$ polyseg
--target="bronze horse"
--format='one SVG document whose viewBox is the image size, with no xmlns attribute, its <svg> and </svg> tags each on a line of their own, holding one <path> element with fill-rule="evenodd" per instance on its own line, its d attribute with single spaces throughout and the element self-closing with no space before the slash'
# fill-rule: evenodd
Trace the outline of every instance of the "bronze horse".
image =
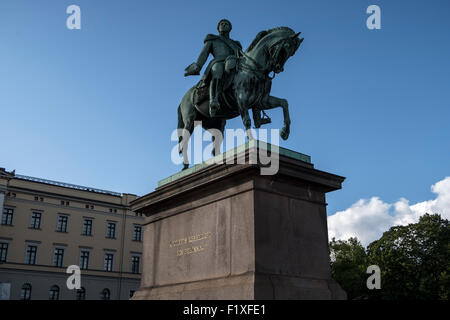
<svg viewBox="0 0 450 320">
<path fill-rule="evenodd" d="M 236 58 L 235 67 L 232 71 L 224 74 L 223 85 L 223 93 L 219 98 L 220 108 L 215 117 L 209 117 L 209 104 L 206 92 L 196 85 L 187 91 L 178 108 L 178 128 L 190 134 L 185 136 L 179 135 L 179 152 L 183 154 L 185 170 L 189 165 L 186 152 L 188 140 L 194 129 L 194 121 L 202 121 L 202 126 L 205 130 L 214 129 L 219 130 L 223 133 L 227 119 L 231 119 L 240 115 L 249 138 L 252 138 L 250 130 L 251 126 L 251 121 L 248 110 L 252 109 L 253 117 L 256 128 L 265 123 L 270 122 L 265 119 L 261 119 L 261 112 L 278 107 L 283 108 L 284 125 L 280 133 L 281 138 L 286 140 L 290 132 L 290 119 L 287 99 L 278 98 L 270 95 L 271 81 L 276 74 L 284 71 L 284 65 L 289 57 L 293 56 L 304 39 L 298 38 L 299 34 L 287 27 L 279 27 L 259 32 L 246 51 L 240 53 L 240 57 Z M 213 155 L 218 152 L 214 148 Z M 273 71 L 273 78 L 269 77 Z"/>
</svg>

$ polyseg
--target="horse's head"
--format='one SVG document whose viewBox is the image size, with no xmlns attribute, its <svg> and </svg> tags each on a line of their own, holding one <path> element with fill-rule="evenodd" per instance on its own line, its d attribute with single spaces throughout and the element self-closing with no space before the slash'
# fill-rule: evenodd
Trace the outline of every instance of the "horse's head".
<svg viewBox="0 0 450 320">
<path fill-rule="evenodd" d="M 298 37 L 300 33 L 296 33 L 291 29 L 287 27 L 279 27 L 269 30 L 260 32 L 249 47 L 246 52 L 254 57 L 261 65 L 265 66 L 266 71 L 269 72 L 279 73 L 284 70 L 284 66 L 289 57 L 293 56 L 303 41 L 303 38 Z"/>
<path fill-rule="evenodd" d="M 278 41 L 268 49 L 269 56 L 270 56 L 272 72 L 279 73 L 284 70 L 284 66 L 289 57 L 293 56 L 303 41 L 303 38 L 298 38 L 299 33 L 293 34 L 283 38 Z"/>
</svg>

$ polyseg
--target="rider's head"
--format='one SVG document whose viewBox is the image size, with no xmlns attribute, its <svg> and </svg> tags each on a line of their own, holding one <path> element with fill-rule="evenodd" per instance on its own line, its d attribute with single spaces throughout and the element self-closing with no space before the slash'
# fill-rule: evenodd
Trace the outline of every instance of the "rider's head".
<svg viewBox="0 0 450 320">
<path fill-rule="evenodd" d="M 231 31 L 232 27 L 232 25 L 230 21 L 226 19 L 221 19 L 223 20 L 220 20 L 217 26 L 217 31 L 218 29 L 219 33 L 229 33 Z"/>
</svg>

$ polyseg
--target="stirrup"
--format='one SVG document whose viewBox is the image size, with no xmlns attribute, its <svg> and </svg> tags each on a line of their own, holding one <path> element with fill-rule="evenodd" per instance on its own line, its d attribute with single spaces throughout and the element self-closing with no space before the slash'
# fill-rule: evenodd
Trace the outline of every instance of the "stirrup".
<svg viewBox="0 0 450 320">
<path fill-rule="evenodd" d="M 261 110 L 263 114 L 263 116 L 260 121 L 260 124 L 267 124 L 271 123 L 271 118 L 262 110 Z"/>
</svg>

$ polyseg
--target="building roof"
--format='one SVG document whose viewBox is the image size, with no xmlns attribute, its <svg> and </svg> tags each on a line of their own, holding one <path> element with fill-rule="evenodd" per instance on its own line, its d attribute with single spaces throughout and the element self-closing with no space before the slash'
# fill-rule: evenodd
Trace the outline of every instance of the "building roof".
<svg viewBox="0 0 450 320">
<path fill-rule="evenodd" d="M 92 192 L 110 195 L 121 197 L 121 193 L 105 190 L 90 187 L 78 185 L 62 182 L 50 180 L 39 178 L 15 174 L 14 178 L 24 180 L 41 183 L 53 185 L 68 188 L 79 190 Z"/>
</svg>

